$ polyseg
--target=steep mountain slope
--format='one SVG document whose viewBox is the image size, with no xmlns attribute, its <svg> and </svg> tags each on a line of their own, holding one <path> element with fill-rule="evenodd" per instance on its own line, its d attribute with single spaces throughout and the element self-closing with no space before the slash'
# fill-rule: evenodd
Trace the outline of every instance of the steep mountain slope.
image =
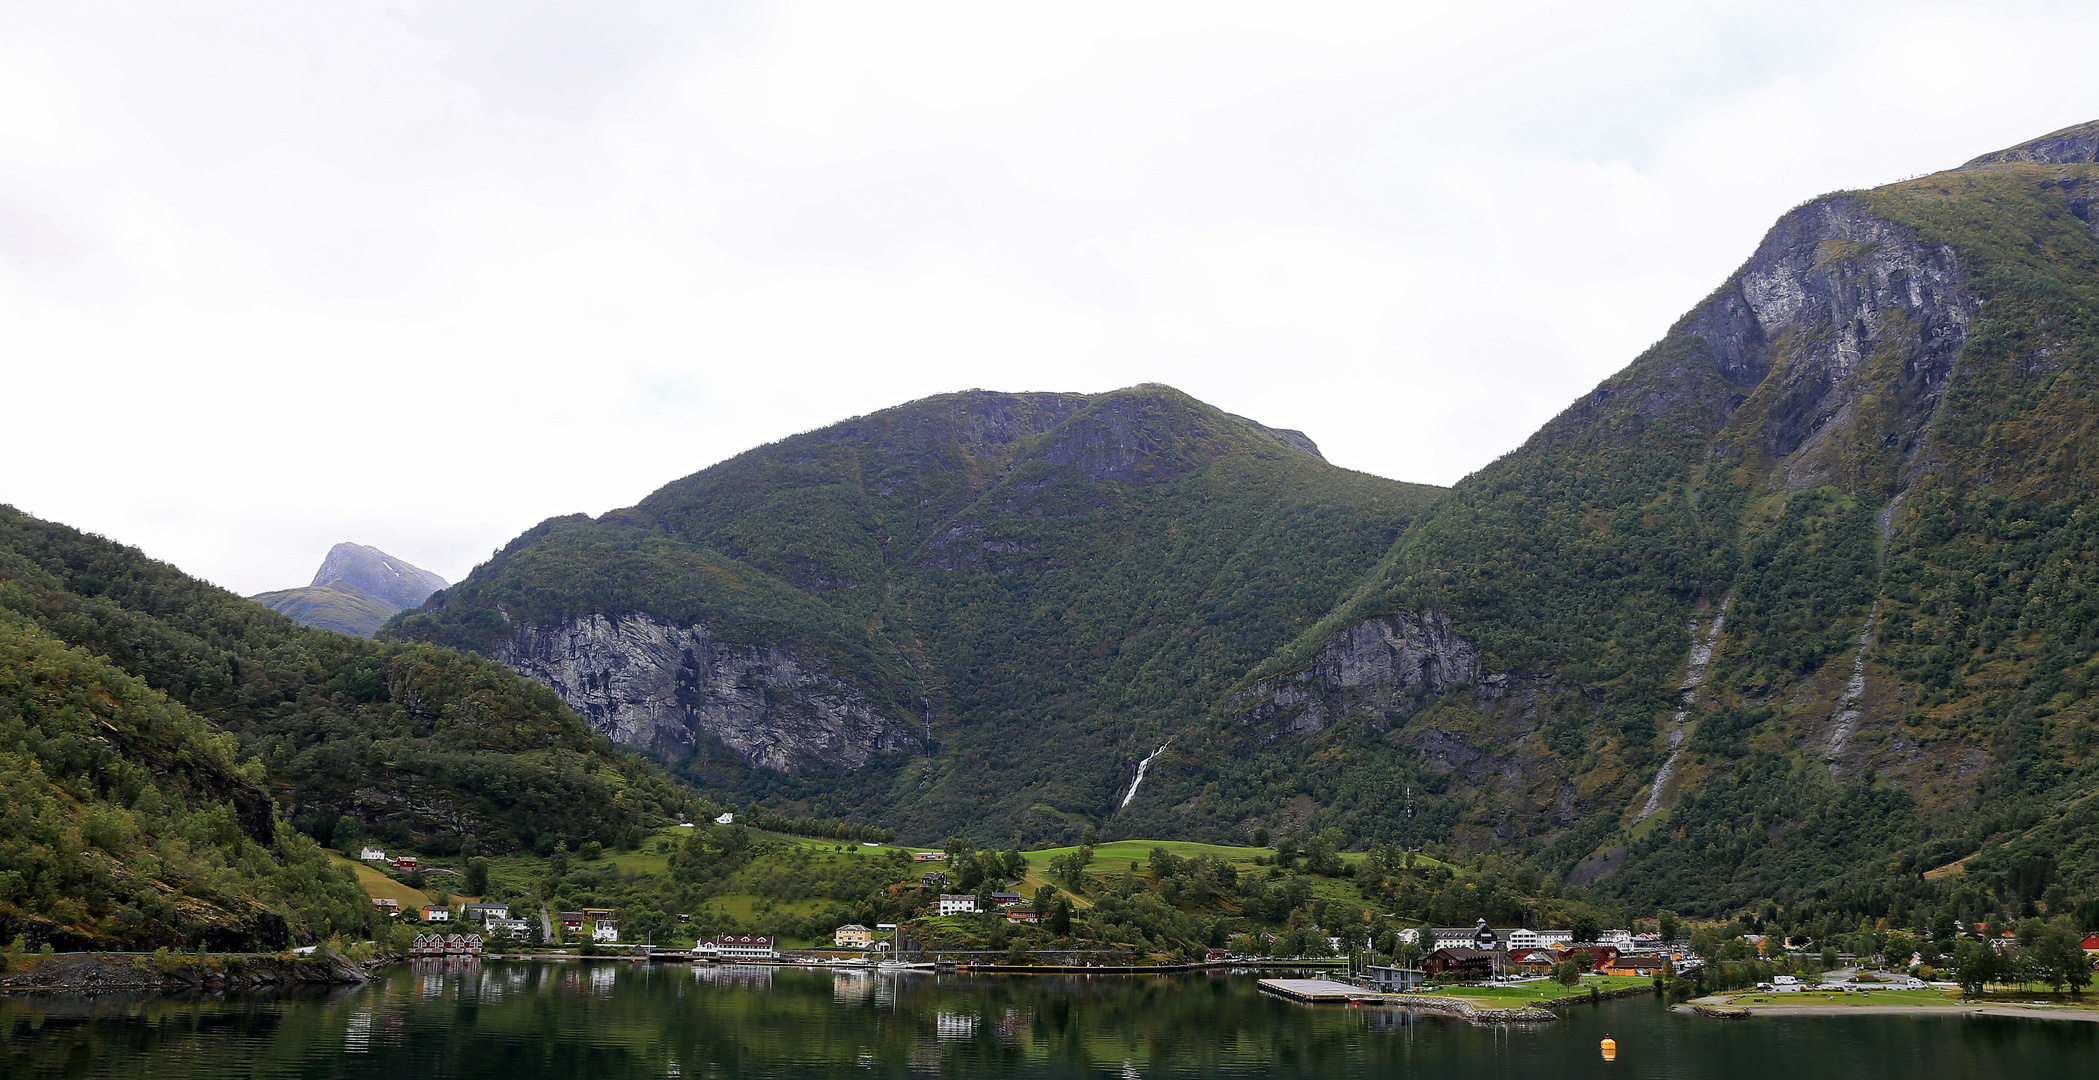
<svg viewBox="0 0 2099 1080">
<path fill-rule="evenodd" d="M 2099 888 L 2099 864 L 2087 843 L 2065 843 L 2064 816 L 2087 815 L 2094 786 L 2094 700 L 2099 457 L 2089 450 L 2099 392 L 2099 250 L 2090 206 L 2099 175 L 2099 125 L 2085 125 L 1918 180 L 1815 199 L 1784 216 L 1735 275 L 1637 360 L 1425 514 L 1339 607 L 1256 670 L 1200 758 L 1161 774 L 1162 798 L 1233 786 L 1273 802 L 1312 790 L 1315 819 L 1443 832 L 1466 845 L 1527 844 L 1597 887 L 1637 902 L 1715 911 L 1814 893 L 1884 915 L 1929 893 L 1974 915 Z M 1453 671 L 1477 664 L 1472 684 L 1413 694 L 1390 675 L 1350 680 L 1365 628 L 1448 617 L 1448 641 L 1415 649 Z M 1376 747 L 1419 756 L 1434 772 L 1417 818 L 1394 823 L 1375 781 L 1406 772 Z M 1270 763 L 1262 777 L 1232 764 L 1254 745 L 1301 762 L 1327 760 L 1316 782 Z M 1964 874 L 1925 881 L 1920 873 L 1970 854 Z"/>
<path fill-rule="evenodd" d="M 243 783 L 262 783 L 301 828 L 326 841 L 340 834 L 410 839 L 440 851 L 473 834 L 493 853 L 533 844 L 614 840 L 621 832 L 680 813 L 685 800 L 660 773 L 620 754 L 547 691 L 491 662 L 421 645 L 376 643 L 307 628 L 115 543 L 0 506 L 0 617 L 90 655 L 235 738 L 241 755 L 258 757 L 266 773 Z"/>
<path fill-rule="evenodd" d="M 372 547 L 340 542 L 331 550 L 308 587 L 262 593 L 249 598 L 304 625 L 368 638 L 395 613 L 418 606 L 431 594 L 446 587 L 446 582 L 440 577 Z"/>
<path fill-rule="evenodd" d="M 1162 386 L 1098 395 L 967 392 L 930 398 L 765 446 L 666 486 L 632 509 L 545 522 L 383 635 L 474 648 L 544 682 L 619 741 L 683 759 L 695 774 L 755 796 L 810 802 L 820 814 L 859 809 L 922 839 L 963 831 L 989 839 L 1061 839 L 1111 812 L 1160 736 L 1194 721 L 1244 672 L 1327 610 L 1440 489 L 1396 483 L 1329 466 L 1306 437 L 1226 414 Z"/>
<path fill-rule="evenodd" d="M 372 909 L 352 877 L 333 868 L 317 844 L 284 825 L 261 782 L 260 771 L 238 765 L 234 742 L 189 711 L 93 654 L 74 649 L 0 610 L 0 939 L 68 949 L 96 947 L 266 949 L 366 930 Z"/>
</svg>

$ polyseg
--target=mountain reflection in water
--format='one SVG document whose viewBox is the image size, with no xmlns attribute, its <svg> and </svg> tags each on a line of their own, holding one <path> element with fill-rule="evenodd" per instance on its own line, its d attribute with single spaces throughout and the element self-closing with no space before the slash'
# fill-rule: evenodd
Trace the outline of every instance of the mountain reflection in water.
<svg viewBox="0 0 2099 1080">
<path fill-rule="evenodd" d="M 1646 998 L 1573 1009 L 1559 1023 L 1492 1027 L 1379 1008 L 1304 1007 L 1259 994 L 1253 975 L 1012 977 L 744 966 L 654 966 L 620 962 L 535 963 L 453 961 L 397 967 L 367 986 L 215 994 L 12 997 L 0 1001 L 0 1077 L 152 1077 L 156 1080 L 219 1080 L 226 1077 L 501 1078 L 959 1076 L 968 1077 L 1418 1077 L 1424 1080 L 1557 1077 L 1767 1078 L 1808 1069 L 1849 1078 L 2073 1075 L 2099 1058 L 2099 1024 L 1954 1016 L 1797 1018 L 1725 1022 L 1675 1015 Z M 1617 1062 L 1605 1065 L 1595 1048 L 1606 1033 L 1619 1043 Z"/>
</svg>

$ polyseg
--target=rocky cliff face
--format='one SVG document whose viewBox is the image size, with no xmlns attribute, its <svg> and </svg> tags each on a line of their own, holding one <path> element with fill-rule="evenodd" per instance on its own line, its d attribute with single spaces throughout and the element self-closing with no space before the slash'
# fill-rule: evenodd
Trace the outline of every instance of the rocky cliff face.
<svg viewBox="0 0 2099 1080">
<path fill-rule="evenodd" d="M 1830 483 L 1891 494 L 1907 486 L 1921 464 L 1926 431 L 1973 325 L 1979 305 L 1953 248 L 1925 240 L 1870 213 L 1860 200 L 1841 197 L 1817 201 L 1782 218 L 1732 285 L 1693 314 L 1689 331 L 1705 343 L 1729 378 L 1757 383 L 1731 422 L 1738 454 L 1776 465 L 1778 486 L 1792 491 Z"/>
<path fill-rule="evenodd" d="M 1450 618 L 1440 612 L 1399 612 L 1364 620 L 1335 634 L 1318 651 L 1309 664 L 1295 672 L 1262 680 L 1240 694 L 1245 722 L 1293 732 L 1321 731 L 1342 717 L 1359 710 L 1382 721 L 1403 718 L 1418 710 L 1427 697 L 1479 680 L 1479 659 L 1475 648 L 1454 632 Z"/>
<path fill-rule="evenodd" d="M 592 614 L 549 625 L 523 625 L 497 647 L 496 660 L 549 687 L 615 742 L 672 757 L 688 757 L 707 740 L 718 741 L 751 764 L 792 773 L 816 764 L 857 769 L 879 753 L 915 747 L 909 722 L 885 713 L 874 701 L 811 657 L 773 645 L 732 643 L 717 639 L 705 624 L 680 624 L 643 614 Z"/>
</svg>

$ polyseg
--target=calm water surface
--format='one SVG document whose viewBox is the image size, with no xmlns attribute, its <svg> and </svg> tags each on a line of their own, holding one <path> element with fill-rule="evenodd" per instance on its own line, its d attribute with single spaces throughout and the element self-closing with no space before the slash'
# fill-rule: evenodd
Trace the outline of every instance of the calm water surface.
<svg viewBox="0 0 2099 1080">
<path fill-rule="evenodd" d="M 971 977 L 761 968 L 686 968 L 610 962 L 546 964 L 492 962 L 431 968 L 398 968 L 362 988 L 216 995 L 9 998 L 0 1001 L 0 1078 L 113 1077 L 200 1080 L 234 1077 L 501 1078 L 1013 1077 L 1587 1078 L 1992 1078 L 2091 1076 L 2099 1066 L 2099 1024 L 1968 1017 L 1846 1017 L 1716 1021 L 1673 1015 L 1648 998 L 1573 1009 L 1552 1025 L 1484 1026 L 1381 1010 L 1299 1006 L 1261 995 L 1252 976 L 1145 978 Z M 1608 1033 L 1621 1047 L 1616 1063 L 1601 1062 L 1596 1045 Z"/>
</svg>

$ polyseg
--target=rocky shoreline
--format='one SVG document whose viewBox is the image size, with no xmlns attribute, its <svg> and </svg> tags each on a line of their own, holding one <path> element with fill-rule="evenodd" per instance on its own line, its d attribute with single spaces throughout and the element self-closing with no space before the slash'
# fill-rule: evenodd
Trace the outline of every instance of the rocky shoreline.
<svg viewBox="0 0 2099 1080">
<path fill-rule="evenodd" d="M 318 951 L 311 955 L 269 954 L 112 953 L 103 952 L 32 955 L 16 959 L 0 977 L 0 994 L 87 992 L 127 990 L 221 988 L 299 984 L 359 984 L 368 980 L 370 969 L 389 961 L 355 962 L 332 953 Z"/>
</svg>

